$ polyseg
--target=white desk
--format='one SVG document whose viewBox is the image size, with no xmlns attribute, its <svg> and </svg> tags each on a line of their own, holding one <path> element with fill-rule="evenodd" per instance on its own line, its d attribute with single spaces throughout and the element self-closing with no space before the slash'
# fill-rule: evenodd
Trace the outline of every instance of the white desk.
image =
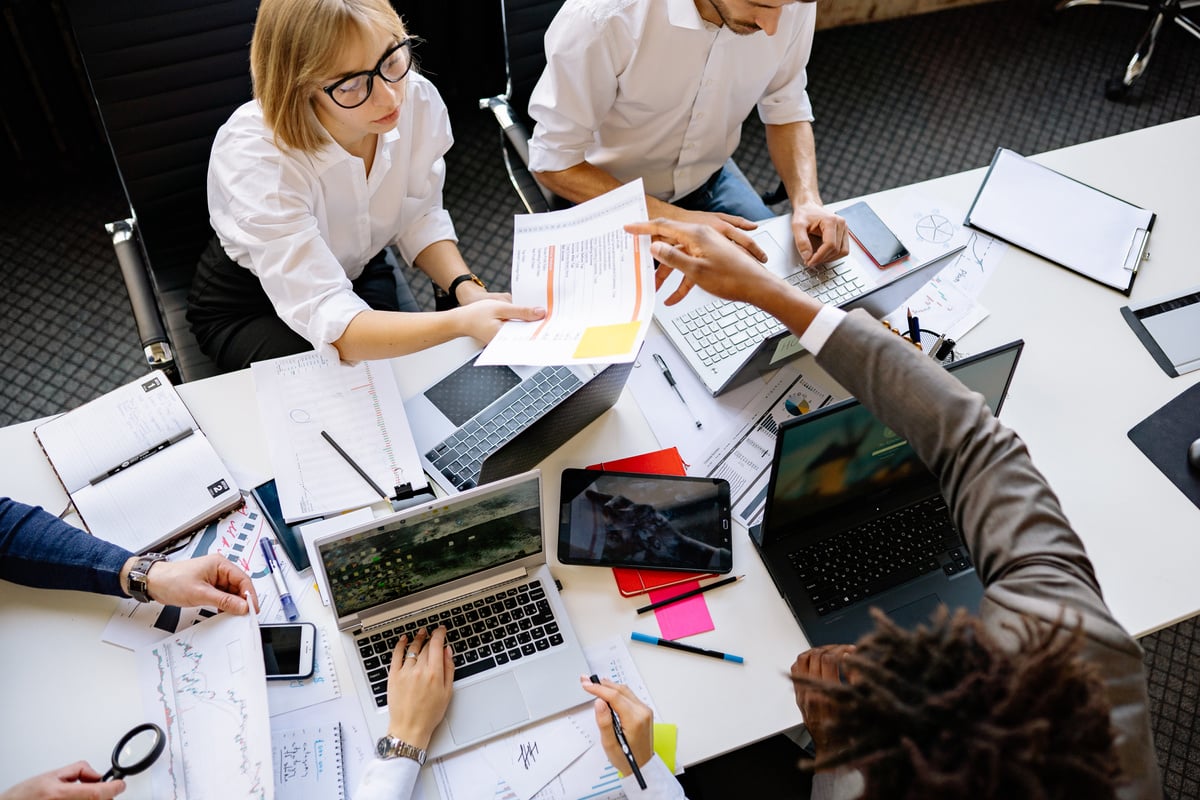
<svg viewBox="0 0 1200 800">
<path fill-rule="evenodd" d="M 1023 435 L 1091 554 L 1110 605 L 1121 622 L 1134 633 L 1146 633 L 1200 612 L 1200 583 L 1193 578 L 1200 561 L 1200 513 L 1125 437 L 1128 429 L 1199 379 L 1200 372 L 1172 380 L 1160 371 L 1117 313 L 1126 297 L 1013 249 L 980 298 L 992 315 L 960 343 L 970 353 L 1021 336 L 1027 343 L 1003 418 Z M 132 655 L 98 641 L 115 601 L 81 594 L 42 592 L 0 583 L 0 704 L 11 727 L 0 752 L 0 787 L 82 757 L 103 770 L 116 737 L 144 718 L 130 675 Z M 717 630 L 695 638 L 697 644 L 743 655 L 744 667 L 635 644 L 630 648 L 665 720 L 678 723 L 680 763 L 696 763 L 799 723 L 784 671 L 806 643 L 743 532 L 735 542 L 735 570 L 748 580 L 707 596 Z M 1135 282 L 1133 301 L 1200 286 L 1194 187 L 1200 184 L 1200 160 L 1174 157 L 1200 138 L 1200 117 L 1046 154 L 1039 160 L 1160 214 L 1150 243 L 1151 259 Z M 181 392 L 203 429 L 238 474 L 266 475 L 269 470 L 248 371 L 183 386 Z M 643 452 L 658 446 L 628 391 L 615 407 L 544 462 L 546 522 L 554 529 L 559 469 Z M 632 629 L 655 632 L 654 621 L 632 614 L 640 600 L 620 598 L 608 571 L 552 563 L 572 618 L 586 643 L 627 636 Z M 58 512 L 66 500 L 26 423 L 0 430 L 0 492 Z M 982 169 L 919 184 L 924 194 L 966 208 L 978 185 Z M 415 391 L 427 352 L 397 370 L 404 392 Z M 148 781 L 134 779 L 127 797 L 148 797 Z"/>
</svg>

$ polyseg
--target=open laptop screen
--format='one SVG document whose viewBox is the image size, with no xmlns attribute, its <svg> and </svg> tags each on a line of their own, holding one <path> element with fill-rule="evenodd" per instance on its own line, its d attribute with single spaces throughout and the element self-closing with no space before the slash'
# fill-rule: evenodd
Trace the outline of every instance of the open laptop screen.
<svg viewBox="0 0 1200 800">
<path fill-rule="evenodd" d="M 542 552 L 542 537 L 539 480 L 522 480 L 502 490 L 439 504 L 414 516 L 401 518 L 370 530 L 319 545 L 336 615 L 349 616 L 402 597 Z"/>
<path fill-rule="evenodd" d="M 818 526 L 850 509 L 887 495 L 903 496 L 927 486 L 932 477 L 908 444 L 854 399 L 788 421 L 779 430 L 764 532 L 765 536 Z M 947 367 L 968 387 L 982 394 L 994 414 L 1000 412 L 1023 342 L 1018 341 L 953 363 Z"/>
</svg>

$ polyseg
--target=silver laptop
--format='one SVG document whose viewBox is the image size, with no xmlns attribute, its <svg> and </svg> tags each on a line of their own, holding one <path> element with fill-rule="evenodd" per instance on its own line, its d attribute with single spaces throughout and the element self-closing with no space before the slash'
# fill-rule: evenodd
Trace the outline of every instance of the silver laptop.
<svg viewBox="0 0 1200 800">
<path fill-rule="evenodd" d="M 476 367 L 474 356 L 464 362 L 453 365 L 429 387 L 405 401 L 405 408 L 424 469 L 445 492 L 453 493 L 529 470 L 617 402 L 634 363 L 539 367 L 492 365 Z"/>
<path fill-rule="evenodd" d="M 673 290 L 674 282 L 669 282 L 660 293 L 654 316 L 661 329 L 714 396 L 768 372 L 806 352 L 779 321 L 750 304 L 725 301 L 694 287 L 680 303 L 667 307 L 660 301 Z M 878 319 L 892 312 L 957 256 L 963 248 L 959 246 L 923 263 L 905 262 L 882 270 L 874 265 L 856 249 L 838 261 L 811 268 L 803 266 L 795 249 L 790 214 L 761 221 L 751 235 L 769 257 L 765 267 L 820 300 L 851 310 L 862 307 Z"/>
<path fill-rule="evenodd" d="M 319 558 L 314 564 L 326 586 L 341 635 L 372 735 L 382 736 L 388 724 L 386 687 L 392 652 L 401 633 L 412 637 L 422 627 L 447 626 L 456 664 L 454 691 L 444 722 L 438 727 L 427 750 L 430 757 L 443 755 L 586 702 L 578 687 L 578 676 L 590 671 L 547 565 L 539 472 L 532 471 L 389 515 L 313 542 Z"/>
</svg>

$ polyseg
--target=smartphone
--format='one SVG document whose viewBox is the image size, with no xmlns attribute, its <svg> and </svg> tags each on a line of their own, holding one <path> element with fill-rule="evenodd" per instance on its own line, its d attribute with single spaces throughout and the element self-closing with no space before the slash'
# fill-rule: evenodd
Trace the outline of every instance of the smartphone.
<svg viewBox="0 0 1200 800">
<path fill-rule="evenodd" d="M 260 630 L 267 680 L 302 679 L 310 677 L 314 670 L 314 662 L 316 629 L 315 624 L 308 622 L 300 623 L 260 624 Z"/>
<path fill-rule="evenodd" d="M 907 257 L 909 252 L 904 245 L 865 202 L 859 201 L 836 212 L 846 220 L 850 234 L 874 262 L 877 266 L 882 267 L 895 263 Z"/>
<path fill-rule="evenodd" d="M 692 572 L 727 573 L 732 569 L 729 483 L 722 479 L 579 469 L 565 469 L 561 480 L 558 558 L 561 563 L 611 567 L 631 567 Z"/>
<path fill-rule="evenodd" d="M 283 517 L 275 480 L 271 479 L 253 489 L 251 494 L 263 512 L 267 521 L 275 535 L 275 539 L 282 547 L 295 568 L 299 572 L 311 566 L 309 558 L 299 531 L 289 525 Z"/>
</svg>

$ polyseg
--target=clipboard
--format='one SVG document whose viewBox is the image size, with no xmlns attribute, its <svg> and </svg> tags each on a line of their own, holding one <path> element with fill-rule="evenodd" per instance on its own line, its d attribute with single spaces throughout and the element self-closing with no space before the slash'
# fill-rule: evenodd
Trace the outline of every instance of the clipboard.
<svg viewBox="0 0 1200 800">
<path fill-rule="evenodd" d="M 1145 253 L 1155 214 L 1035 162 L 1005 148 L 998 148 L 986 175 L 963 223 L 1119 291 L 1128 296 Z"/>
<path fill-rule="evenodd" d="M 1172 378 L 1200 368 L 1200 285 L 1178 296 L 1161 297 L 1133 306 L 1124 306 L 1120 310 L 1123 317 L 1158 365 Z"/>
</svg>

